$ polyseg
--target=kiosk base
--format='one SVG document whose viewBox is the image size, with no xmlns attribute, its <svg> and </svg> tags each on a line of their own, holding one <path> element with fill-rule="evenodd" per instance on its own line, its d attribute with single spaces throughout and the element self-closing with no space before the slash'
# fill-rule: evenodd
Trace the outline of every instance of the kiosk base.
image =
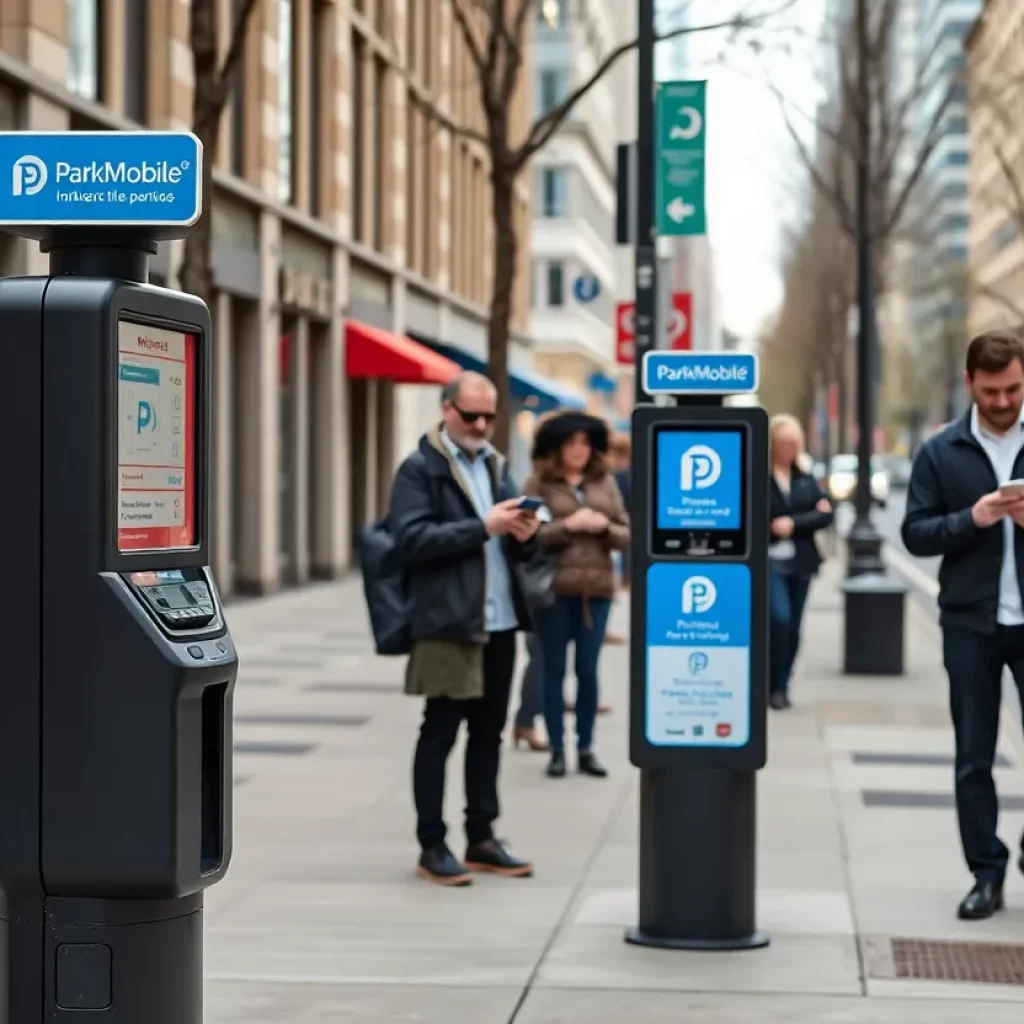
<svg viewBox="0 0 1024 1024">
<path fill-rule="evenodd" d="M 756 773 L 743 771 L 668 768 L 641 771 L 639 924 L 624 936 L 629 943 L 678 950 L 736 950 L 762 948 L 769 943 L 769 937 L 756 928 Z"/>
<path fill-rule="evenodd" d="M 47 1020 L 62 1020 L 66 1012 L 94 1011 L 104 1019 L 103 1010 L 122 1024 L 201 1024 L 203 1017 L 203 933 L 202 894 L 175 900 L 107 900 L 80 898 L 50 898 L 46 901 L 47 923 L 45 940 L 46 1000 L 43 1018 Z"/>
</svg>

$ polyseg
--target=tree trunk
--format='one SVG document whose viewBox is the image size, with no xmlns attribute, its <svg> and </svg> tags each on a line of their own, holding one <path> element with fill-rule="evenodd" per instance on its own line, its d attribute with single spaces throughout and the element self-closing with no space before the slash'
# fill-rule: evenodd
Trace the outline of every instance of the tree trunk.
<svg viewBox="0 0 1024 1024">
<path fill-rule="evenodd" d="M 488 373 L 498 392 L 499 415 L 495 425 L 494 444 L 500 451 L 509 454 L 512 406 L 508 370 L 508 352 L 513 293 L 517 267 L 517 242 L 514 213 L 514 175 L 495 165 L 492 175 L 493 196 L 492 207 L 494 235 L 493 264 L 494 268 L 488 327 Z"/>
<path fill-rule="evenodd" d="M 203 145 L 202 185 L 203 211 L 199 220 L 186 235 L 180 277 L 182 291 L 196 295 L 210 307 L 213 299 L 214 285 L 212 246 L 212 218 L 210 210 L 213 200 L 213 171 L 215 155 L 215 142 L 218 132 L 214 130 L 212 144 L 197 131 L 196 133 Z M 220 120 L 219 116 L 214 120 L 218 127 Z"/>
</svg>

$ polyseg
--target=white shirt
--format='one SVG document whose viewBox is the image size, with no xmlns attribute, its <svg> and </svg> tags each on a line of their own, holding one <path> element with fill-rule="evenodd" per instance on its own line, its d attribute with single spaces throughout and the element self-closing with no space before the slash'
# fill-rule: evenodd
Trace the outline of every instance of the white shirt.
<svg viewBox="0 0 1024 1024">
<path fill-rule="evenodd" d="M 1024 614 L 1015 558 L 1015 522 L 1007 515 L 1002 521 L 1003 535 L 1003 551 L 997 619 L 998 625 L 1015 626 L 1024 624 Z M 1013 478 L 1015 462 L 1024 441 L 1024 423 L 1002 435 L 992 434 L 980 426 L 977 409 L 974 405 L 971 414 L 971 431 L 989 457 L 998 483 L 1003 483 Z"/>
</svg>

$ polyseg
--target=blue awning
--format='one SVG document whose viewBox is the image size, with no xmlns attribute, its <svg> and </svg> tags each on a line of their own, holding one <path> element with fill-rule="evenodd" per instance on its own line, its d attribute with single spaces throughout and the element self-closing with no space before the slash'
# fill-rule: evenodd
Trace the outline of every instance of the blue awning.
<svg viewBox="0 0 1024 1024">
<path fill-rule="evenodd" d="M 598 372 L 594 372 L 587 381 L 590 390 L 601 393 L 614 393 L 618 388 L 618 381 L 608 375 Z"/>
<path fill-rule="evenodd" d="M 584 409 L 586 405 L 585 397 L 572 390 L 528 369 L 509 367 L 509 374 L 511 395 L 516 404 L 531 412 L 539 414 L 562 408 Z M 486 363 L 477 357 L 453 346 L 441 344 L 416 335 L 416 340 L 428 345 L 436 351 L 465 369 L 483 373 L 487 372 Z"/>
</svg>

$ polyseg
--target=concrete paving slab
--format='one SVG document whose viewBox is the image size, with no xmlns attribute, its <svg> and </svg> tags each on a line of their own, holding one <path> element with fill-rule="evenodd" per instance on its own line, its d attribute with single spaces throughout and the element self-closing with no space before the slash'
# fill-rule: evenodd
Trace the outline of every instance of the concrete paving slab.
<svg viewBox="0 0 1024 1024">
<path fill-rule="evenodd" d="M 268 984 L 260 982 L 213 981 L 206 990 L 205 1024 L 377 1024 L 414 1021 L 418 1024 L 451 1024 L 456 1021 L 477 1024 L 508 1024 L 522 993 L 518 987 L 494 988 L 461 987 L 446 989 L 441 999 L 435 987 L 405 985 L 375 986 L 339 985 L 327 983 L 297 984 Z"/>
<path fill-rule="evenodd" d="M 528 996 L 515 1024 L 571 1024 L 579 1020 L 591 1024 L 620 1024 L 625 1021 L 647 1024 L 678 1024 L 682 1021 L 692 1021 L 696 1024 L 773 1024 L 784 1021 L 788 1024 L 965 1024 L 964 1006 L 944 1004 L 941 997 L 900 999 L 789 995 L 732 995 L 601 990 L 564 991 L 536 988 Z M 985 1024 L 1019 1024 L 1020 1004 L 996 1002 L 984 1005 Z"/>
</svg>

